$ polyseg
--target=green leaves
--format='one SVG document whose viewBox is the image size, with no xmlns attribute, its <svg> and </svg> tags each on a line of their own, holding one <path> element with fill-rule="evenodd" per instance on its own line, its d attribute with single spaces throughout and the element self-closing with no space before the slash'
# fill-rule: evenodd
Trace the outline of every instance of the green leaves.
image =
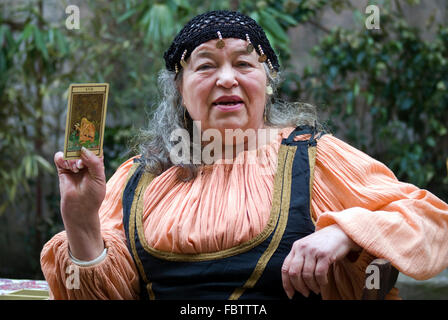
<svg viewBox="0 0 448 320">
<path fill-rule="evenodd" d="M 37 177 L 39 171 L 39 167 L 40 167 L 45 171 L 49 172 L 50 173 L 55 173 L 55 172 L 54 168 L 50 165 L 50 163 L 41 156 L 36 154 L 28 154 L 23 157 L 22 162 L 20 167 L 23 171 L 25 175 L 25 177 L 29 179 Z"/>
<path fill-rule="evenodd" d="M 152 5 L 149 9 L 144 15 L 140 22 L 140 24 L 146 32 L 144 39 L 146 44 L 150 44 L 156 47 L 163 44 L 167 42 L 168 38 L 174 35 L 174 26 L 173 14 L 170 10 L 168 6 L 164 4 L 157 4 Z"/>
<path fill-rule="evenodd" d="M 288 50 L 289 39 L 287 34 L 280 24 L 279 24 L 272 13 L 277 11 L 271 8 L 271 10 L 259 10 L 258 22 L 264 30 L 267 36 L 270 41 L 272 46 L 279 48 L 283 50 Z"/>
<path fill-rule="evenodd" d="M 16 43 L 12 37 L 9 27 L 5 25 L 0 25 L 0 96 L 3 94 L 6 83 L 9 77 L 9 70 L 13 64 L 13 55 L 17 49 Z"/>
<path fill-rule="evenodd" d="M 33 29 L 34 33 L 34 37 L 35 45 L 37 48 L 41 53 L 44 59 L 47 60 L 49 59 L 48 51 L 47 50 L 45 41 L 46 35 L 45 33 L 37 28 L 35 28 Z"/>
<path fill-rule="evenodd" d="M 62 33 L 60 28 L 40 28 L 33 22 L 28 22 L 25 26 L 22 32 L 17 38 L 17 45 L 24 45 L 27 52 L 33 55 L 36 51 L 42 59 L 46 62 L 66 56 L 70 50 L 68 42 L 66 38 Z"/>
<path fill-rule="evenodd" d="M 8 206 L 8 204 L 16 201 L 17 192 L 22 188 L 28 193 L 32 193 L 30 186 L 30 181 L 38 176 L 39 172 L 42 171 L 54 174 L 55 170 L 49 162 L 40 155 L 30 153 L 24 155 L 18 165 L 13 167 L 9 167 L 7 171 L 5 167 L 0 172 L 1 181 L 3 185 L 0 188 L 7 197 L 0 203 L 0 216 Z M 12 137 L 15 141 L 11 141 L 11 137 L 10 137 L 9 141 L 13 143 L 7 145 L 9 148 L 16 147 L 21 144 L 26 144 L 26 142 L 22 140 L 24 138 L 16 138 Z"/>
<path fill-rule="evenodd" d="M 442 180 L 443 163 L 448 156 L 448 141 L 448 89 L 448 77 L 447 54 L 448 40 L 446 27 L 440 27 L 434 35 L 432 41 L 425 41 L 418 29 L 409 26 L 401 15 L 393 11 L 381 10 L 381 30 L 376 32 L 336 29 L 326 36 L 313 51 L 313 55 L 319 63 L 315 69 L 304 73 L 300 88 L 307 88 L 302 82 L 307 82 L 310 88 L 301 94 L 312 96 L 315 101 L 329 106 L 330 116 L 347 132 L 351 133 L 350 138 L 354 145 L 362 148 L 371 155 L 389 165 L 399 178 L 424 187 L 429 185 L 434 186 L 440 190 L 439 194 L 448 194 L 448 189 Z"/>
<path fill-rule="evenodd" d="M 121 23 L 126 20 L 127 20 L 138 12 L 137 8 L 131 8 L 118 18 L 117 22 L 120 23 Z"/>
<path fill-rule="evenodd" d="M 67 39 L 66 30 L 45 20 L 35 4 L 24 8 L 18 8 L 13 5 L 11 9 L 11 19 L 6 22 L 0 21 L 0 119 L 0 151 L 4 156 L 0 161 L 0 212 L 15 206 L 18 197 L 22 199 L 21 205 L 31 212 L 35 209 L 33 202 L 29 200 L 37 196 L 32 188 L 44 182 L 40 180 L 56 173 L 48 159 L 52 159 L 53 154 L 56 150 L 45 150 L 51 136 L 55 137 L 53 129 L 54 121 L 51 104 L 55 102 L 60 103 L 62 108 L 67 104 L 59 102 L 61 98 L 54 92 L 58 92 L 58 85 L 64 81 L 62 64 L 72 53 L 70 43 Z M 19 11 L 21 19 L 15 22 L 14 18 Z"/>
<path fill-rule="evenodd" d="M 49 42 L 55 47 L 57 52 L 58 52 L 59 56 L 64 57 L 70 52 L 70 48 L 68 42 L 66 38 L 61 32 L 58 27 L 52 30 L 54 36 L 54 40 Z"/>
</svg>

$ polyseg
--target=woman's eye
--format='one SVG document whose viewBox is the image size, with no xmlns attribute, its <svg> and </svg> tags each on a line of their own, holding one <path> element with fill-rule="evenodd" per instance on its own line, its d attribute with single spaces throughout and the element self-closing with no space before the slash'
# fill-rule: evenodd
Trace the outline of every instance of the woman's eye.
<svg viewBox="0 0 448 320">
<path fill-rule="evenodd" d="M 202 65 L 197 68 L 197 70 L 205 70 L 213 67 L 211 66 L 213 65 L 207 64 L 203 65 Z"/>
<path fill-rule="evenodd" d="M 248 67 L 251 65 L 247 62 L 241 61 L 242 62 L 238 62 L 237 65 L 241 67 Z"/>
</svg>

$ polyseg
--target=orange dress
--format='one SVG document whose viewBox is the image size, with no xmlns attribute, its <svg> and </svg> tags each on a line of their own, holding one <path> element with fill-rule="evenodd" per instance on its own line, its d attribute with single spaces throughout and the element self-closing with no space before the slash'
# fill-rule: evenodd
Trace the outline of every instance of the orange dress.
<svg viewBox="0 0 448 320">
<path fill-rule="evenodd" d="M 411 184 L 400 182 L 386 166 L 331 135 L 327 134 L 318 139 L 311 206 L 318 230 L 332 224 L 338 224 L 363 250 L 355 261 L 345 258 L 333 264 L 329 272 L 329 283 L 322 291 L 322 299 L 359 299 L 362 294 L 366 266 L 376 257 L 388 259 L 400 272 L 419 280 L 431 278 L 448 266 L 448 205 L 432 194 Z M 237 161 L 232 165 L 218 163 L 208 167 L 204 175 L 188 182 L 180 182 L 176 177 L 178 168 L 172 167 L 154 179 L 148 187 L 144 195 L 143 223 L 147 242 L 152 247 L 159 250 L 183 253 L 212 252 L 229 248 L 249 240 L 262 231 L 269 219 L 278 151 L 282 139 L 288 137 L 294 128 L 289 127 L 281 130 L 275 139 L 254 151 L 245 151 L 238 155 L 242 161 Z M 55 299 L 139 299 L 139 275 L 126 245 L 126 239 L 123 227 L 121 196 L 133 159 L 129 159 L 119 167 L 107 184 L 107 193 L 99 212 L 103 238 L 108 251 L 105 259 L 94 266 L 79 267 L 80 287 L 75 290 L 66 287 L 67 271 L 72 262 L 68 253 L 68 244 L 65 231 L 59 233 L 46 243 L 41 254 L 41 267 L 50 288 L 51 297 Z M 267 160 L 263 168 L 252 158 L 260 155 Z M 387 298 L 397 298 L 397 291 L 393 290 Z"/>
</svg>

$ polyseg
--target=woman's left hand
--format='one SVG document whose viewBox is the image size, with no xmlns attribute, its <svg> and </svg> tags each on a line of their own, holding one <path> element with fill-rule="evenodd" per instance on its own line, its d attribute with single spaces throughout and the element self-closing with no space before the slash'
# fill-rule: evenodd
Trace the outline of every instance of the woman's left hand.
<svg viewBox="0 0 448 320">
<path fill-rule="evenodd" d="M 359 251 L 361 248 L 347 236 L 337 224 L 335 224 L 324 228 L 312 234 L 294 242 L 291 251 L 285 259 L 282 268 L 282 280 L 284 289 L 288 297 L 292 298 L 296 290 L 306 297 L 308 297 L 310 290 L 317 294 L 321 292 L 321 287 L 328 283 L 327 273 L 331 264 L 345 257 L 351 251 Z"/>
</svg>

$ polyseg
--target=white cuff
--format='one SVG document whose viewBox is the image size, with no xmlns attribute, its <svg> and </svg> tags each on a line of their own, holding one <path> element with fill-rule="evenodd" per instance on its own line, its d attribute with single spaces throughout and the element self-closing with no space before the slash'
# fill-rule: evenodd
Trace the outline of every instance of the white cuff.
<svg viewBox="0 0 448 320">
<path fill-rule="evenodd" d="M 83 261 L 73 257 L 69 249 L 69 256 L 73 263 L 74 263 L 80 266 L 87 267 L 92 266 L 99 263 L 105 259 L 107 255 L 107 248 L 104 248 L 103 252 L 96 258 L 92 260 L 88 261 Z"/>
</svg>

